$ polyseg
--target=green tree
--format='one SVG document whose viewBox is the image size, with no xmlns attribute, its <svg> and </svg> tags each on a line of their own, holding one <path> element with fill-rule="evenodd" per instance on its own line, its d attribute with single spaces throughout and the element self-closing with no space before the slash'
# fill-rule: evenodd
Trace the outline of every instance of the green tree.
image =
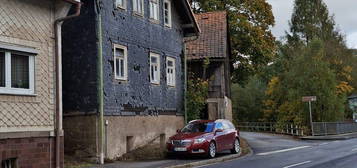
<svg viewBox="0 0 357 168">
<path fill-rule="evenodd" d="M 256 75 L 251 77 L 250 77 L 248 81 L 244 86 L 237 84 L 233 84 L 232 87 L 232 99 L 234 118 L 235 121 L 242 121 L 246 122 L 251 121 L 257 121 L 263 117 L 262 114 L 263 105 L 262 103 L 265 98 L 265 94 L 266 86 L 265 82 Z"/>
<path fill-rule="evenodd" d="M 313 121 L 341 121 L 344 117 L 344 107 L 345 97 L 337 94 L 338 91 L 336 87 L 337 83 L 335 73 L 330 68 L 328 62 L 324 61 L 324 47 L 321 41 L 316 40 L 311 42 L 310 42 L 308 46 L 299 51 L 300 57 L 296 57 L 291 60 L 292 63 L 289 69 L 275 78 L 270 82 L 266 93 L 268 98 L 265 102 L 266 108 L 267 106 L 264 116 L 270 116 L 266 114 L 271 114 L 275 115 L 276 121 L 279 123 L 293 122 L 302 125 L 309 125 L 309 119 L 308 106 L 301 101 L 302 96 L 311 96 L 309 95 L 317 96 L 317 101 L 313 103 Z"/>
<path fill-rule="evenodd" d="M 234 81 L 241 83 L 245 81 L 249 76 L 258 72 L 271 61 L 275 54 L 276 50 L 275 39 L 270 30 L 270 28 L 275 23 L 271 5 L 266 2 L 266 0 L 192 0 L 193 7 L 195 12 L 226 11 L 228 13 L 230 37 L 231 43 L 232 53 L 234 57 L 234 61 L 239 63 L 238 68 L 233 72 Z"/>
<path fill-rule="evenodd" d="M 199 78 L 194 78 L 196 79 L 189 79 L 187 82 L 187 97 L 186 95 L 187 103 L 187 115 L 188 121 L 194 120 L 196 119 L 200 119 L 202 110 L 205 108 L 206 103 L 206 99 L 208 95 L 208 82 Z"/>
<path fill-rule="evenodd" d="M 331 69 L 336 72 L 336 76 L 338 81 L 338 94 L 349 94 L 354 89 L 352 88 L 357 86 L 351 86 L 352 79 L 351 74 L 354 70 L 350 60 L 352 59 L 352 53 L 347 47 L 345 43 L 344 37 L 335 27 L 335 22 L 333 16 L 330 15 L 327 7 L 325 3 L 321 0 L 295 0 L 294 10 L 292 16 L 290 24 L 290 34 L 287 34 L 288 43 L 292 46 L 302 44 L 308 45 L 311 40 L 315 39 L 319 39 L 323 41 L 325 49 L 325 54 L 324 59 L 329 62 Z"/>
</svg>

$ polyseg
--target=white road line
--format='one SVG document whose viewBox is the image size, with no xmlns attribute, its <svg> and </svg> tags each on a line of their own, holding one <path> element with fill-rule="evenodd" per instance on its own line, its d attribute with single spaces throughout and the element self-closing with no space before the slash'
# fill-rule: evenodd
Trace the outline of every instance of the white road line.
<svg viewBox="0 0 357 168">
<path fill-rule="evenodd" d="M 301 146 L 299 147 L 298 147 L 286 149 L 274 151 L 262 153 L 258 153 L 257 155 L 263 155 L 261 156 L 266 155 L 278 153 L 290 151 L 301 149 L 306 148 L 312 147 L 310 146 Z"/>
<path fill-rule="evenodd" d="M 357 151 L 357 148 L 353 148 L 355 149 L 352 149 L 352 151 Z"/>
<path fill-rule="evenodd" d="M 306 164 L 312 162 L 310 161 L 307 161 L 303 162 L 291 165 L 283 167 L 284 168 L 289 168 L 301 165 Z"/>
<path fill-rule="evenodd" d="M 320 145 L 320 146 L 329 144 L 327 143 L 318 144 Z"/>
</svg>

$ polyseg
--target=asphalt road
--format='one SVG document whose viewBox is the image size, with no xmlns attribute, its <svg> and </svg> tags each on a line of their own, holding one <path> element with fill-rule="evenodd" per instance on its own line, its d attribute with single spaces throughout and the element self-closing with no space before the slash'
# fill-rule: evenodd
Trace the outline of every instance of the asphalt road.
<svg viewBox="0 0 357 168">
<path fill-rule="evenodd" d="M 334 141 L 305 141 L 293 139 L 291 137 L 287 136 L 260 133 L 242 132 L 241 136 L 247 140 L 253 151 L 253 155 L 230 161 L 204 166 L 200 166 L 203 168 L 357 168 L 357 139 Z"/>
</svg>

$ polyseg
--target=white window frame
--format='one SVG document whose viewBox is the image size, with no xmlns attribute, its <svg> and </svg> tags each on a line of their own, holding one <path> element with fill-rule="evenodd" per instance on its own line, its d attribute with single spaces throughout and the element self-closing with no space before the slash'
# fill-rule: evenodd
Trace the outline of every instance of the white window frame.
<svg viewBox="0 0 357 168">
<path fill-rule="evenodd" d="M 160 77 L 161 72 L 160 67 L 161 69 L 160 64 L 160 55 L 155 53 L 150 52 L 150 76 L 149 74 L 150 78 L 150 82 L 153 84 L 160 84 L 160 80 L 161 76 Z M 157 63 L 152 63 L 151 60 L 152 56 L 153 57 L 157 58 Z M 152 71 L 152 66 L 157 66 L 157 70 L 153 72 Z M 157 77 L 153 79 L 152 73 L 153 75 L 154 73 L 154 77 Z"/>
<path fill-rule="evenodd" d="M 159 15 L 160 5 L 160 1 L 158 0 L 149 0 L 149 4 L 150 14 L 149 18 L 154 20 L 159 21 L 160 17 Z M 155 5 L 157 6 L 154 6 Z"/>
<path fill-rule="evenodd" d="M 5 53 L 5 87 L 0 87 L 0 94 L 5 94 L 24 95 L 34 95 L 35 93 L 35 55 L 33 54 L 29 54 L 23 53 L 19 55 L 21 55 L 29 57 L 29 89 L 19 88 L 12 88 L 11 73 L 11 53 L 16 53 L 16 51 L 10 51 L 4 50 L 6 51 L 0 51 Z"/>
<path fill-rule="evenodd" d="M 176 59 L 171 57 L 167 57 L 166 64 L 166 73 L 167 85 L 173 87 L 175 87 L 176 83 Z M 171 67 L 169 67 L 169 61 L 172 61 L 173 62 L 173 66 Z M 172 74 L 169 73 L 169 70 L 172 70 Z"/>
<path fill-rule="evenodd" d="M 116 44 L 114 44 L 113 46 L 113 50 L 114 66 L 114 78 L 118 80 L 125 80 L 125 82 L 128 78 L 128 69 L 127 52 L 127 47 L 122 45 Z M 117 61 L 115 60 L 119 59 L 119 60 L 122 58 L 117 58 L 116 54 L 116 50 L 118 49 L 122 49 L 124 53 L 123 52 L 124 59 L 123 57 L 124 63 L 124 69 L 123 67 L 124 72 L 124 76 L 119 76 L 119 74 L 117 74 L 117 66 L 120 66 L 116 64 Z"/>
<path fill-rule="evenodd" d="M 134 14 L 138 14 L 139 15 L 144 16 L 144 7 L 145 9 L 144 4 L 144 0 L 132 0 L 133 5 L 132 3 L 132 5 Z M 137 9 L 137 7 L 140 7 L 140 6 L 136 6 L 138 5 L 139 2 L 141 5 L 141 8 L 142 9 Z"/>
<path fill-rule="evenodd" d="M 163 9 L 163 15 L 164 21 L 164 25 L 171 28 L 172 26 L 172 14 L 171 1 L 169 0 L 164 0 Z M 168 19 L 168 23 L 165 22 L 166 17 L 165 12 L 167 10 L 168 14 L 167 19 Z M 168 9 L 166 9 L 165 10 L 165 6 L 166 2 L 168 5 Z"/>
<path fill-rule="evenodd" d="M 126 9 L 126 4 L 127 2 L 126 1 L 128 0 L 115 0 L 115 5 L 117 8 Z M 122 3 L 123 4 L 118 3 L 121 1 Z"/>
</svg>

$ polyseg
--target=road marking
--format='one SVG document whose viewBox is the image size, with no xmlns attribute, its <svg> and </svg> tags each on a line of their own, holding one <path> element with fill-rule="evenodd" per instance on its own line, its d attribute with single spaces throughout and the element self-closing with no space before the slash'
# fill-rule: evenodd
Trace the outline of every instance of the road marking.
<svg viewBox="0 0 357 168">
<path fill-rule="evenodd" d="M 310 147 L 312 146 L 301 146 L 299 147 L 291 148 L 280 150 L 268 152 L 263 153 L 259 153 L 256 155 L 263 155 L 261 156 L 266 155 L 278 153 L 290 151 L 301 149 Z"/>
<path fill-rule="evenodd" d="M 351 150 L 353 151 L 357 151 L 357 148 L 353 149 Z"/>
<path fill-rule="evenodd" d="M 320 145 L 320 146 L 329 144 L 327 143 L 318 144 Z"/>
<path fill-rule="evenodd" d="M 291 165 L 283 167 L 284 168 L 289 168 L 301 165 L 306 164 L 312 162 L 310 161 L 307 161 L 303 162 Z"/>
</svg>

